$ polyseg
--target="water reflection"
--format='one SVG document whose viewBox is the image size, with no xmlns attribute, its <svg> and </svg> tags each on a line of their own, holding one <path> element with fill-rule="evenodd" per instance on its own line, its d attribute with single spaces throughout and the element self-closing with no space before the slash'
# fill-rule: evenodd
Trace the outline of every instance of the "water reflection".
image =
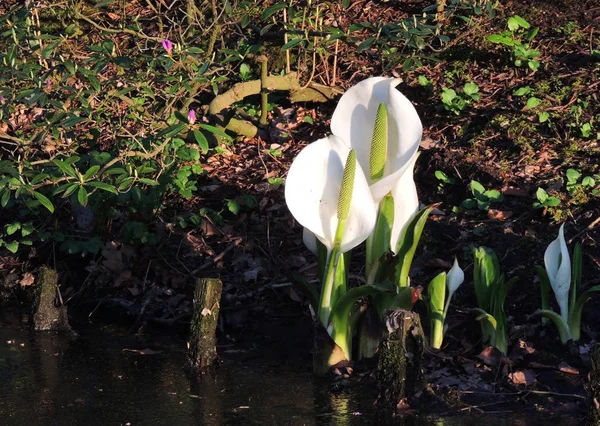
<svg viewBox="0 0 600 426">
<path fill-rule="evenodd" d="M 311 365 L 305 354 L 269 360 L 264 354 L 240 357 L 224 354 L 219 372 L 190 383 L 181 367 L 184 361 L 184 341 L 175 337 L 138 337 L 118 334 L 113 330 L 83 331 L 77 340 L 49 334 L 33 334 L 24 329 L 0 324 L 0 422 L 4 425 L 118 425 L 122 424 L 141 425 L 308 425 L 345 425 L 494 426 L 506 425 L 537 426 L 547 423 L 525 418 L 506 418 L 502 415 L 479 417 L 469 416 L 438 418 L 423 416 L 398 417 L 374 409 L 373 402 L 376 395 L 360 386 L 339 392 L 331 392 L 330 382 L 314 379 L 311 374 Z M 123 350 L 151 348 L 161 353 L 146 355 Z M 568 421 L 552 420 L 553 426 L 576 424 Z"/>
</svg>

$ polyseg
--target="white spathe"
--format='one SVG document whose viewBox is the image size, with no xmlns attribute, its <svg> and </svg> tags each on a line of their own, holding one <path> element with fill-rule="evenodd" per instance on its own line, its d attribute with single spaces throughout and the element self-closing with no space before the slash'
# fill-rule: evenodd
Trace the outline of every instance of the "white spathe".
<svg viewBox="0 0 600 426">
<path fill-rule="evenodd" d="M 309 232 L 315 235 L 327 248 L 331 252 L 338 223 L 337 214 L 337 205 L 345 164 L 350 148 L 341 138 L 333 135 L 326 138 L 315 141 L 304 148 L 293 161 L 287 176 L 285 188 L 285 199 L 291 213 L 300 224 L 308 230 L 304 232 L 304 240 L 313 252 L 316 246 L 311 243 Z M 377 209 L 370 192 L 366 177 L 358 162 L 357 162 L 350 210 L 340 248 L 341 253 L 347 252 L 365 240 L 372 231 L 375 225 Z"/>
<path fill-rule="evenodd" d="M 449 271 L 446 278 L 446 285 L 448 292 L 448 302 L 452 297 L 453 295 L 460 286 L 464 281 L 464 271 L 460 267 L 458 263 L 456 256 L 452 267 Z"/>
<path fill-rule="evenodd" d="M 391 191 L 394 202 L 394 220 L 392 225 L 390 247 L 393 253 L 397 254 L 398 245 L 400 238 L 403 233 L 406 226 L 419 210 L 419 202 L 415 183 L 413 177 L 413 172 L 418 154 L 415 154 L 409 163 L 408 167 Z"/>
<path fill-rule="evenodd" d="M 378 108 L 382 102 L 386 105 L 388 113 L 388 141 L 386 162 L 383 178 L 375 182 L 369 182 L 374 201 L 378 204 L 384 196 L 391 191 L 405 172 L 412 172 L 413 159 L 418 149 L 422 135 L 422 123 L 412 103 L 394 87 L 400 83 L 400 79 L 380 77 L 373 77 L 362 81 L 345 92 L 339 101 L 331 119 L 331 129 L 333 134 L 340 137 L 349 144 L 356 152 L 358 162 L 363 170 L 370 176 L 369 171 L 371 144 L 375 120 Z"/>
<path fill-rule="evenodd" d="M 560 226 L 558 238 L 550 243 L 545 252 L 544 258 L 545 268 L 561 312 L 561 316 L 567 324 L 569 321 L 569 292 L 571 284 L 571 262 L 564 234 L 564 223 Z"/>
</svg>

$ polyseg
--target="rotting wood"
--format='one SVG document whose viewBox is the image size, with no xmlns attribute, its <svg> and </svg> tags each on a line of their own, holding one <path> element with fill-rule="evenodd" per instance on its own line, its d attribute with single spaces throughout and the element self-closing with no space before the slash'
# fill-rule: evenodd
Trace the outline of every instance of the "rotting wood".
<svg viewBox="0 0 600 426">
<path fill-rule="evenodd" d="M 33 317 L 33 326 L 36 331 L 61 331 L 72 332 L 68 319 L 67 308 L 62 303 L 56 304 L 58 287 L 58 275 L 56 271 L 50 268 L 42 267 L 39 273 L 39 277 L 37 281 L 35 311 Z"/>
<path fill-rule="evenodd" d="M 425 339 L 419 316 L 417 313 L 399 309 L 387 312 L 384 319 L 387 335 L 382 342 L 379 351 L 379 360 L 376 375 L 379 394 L 377 403 L 381 405 L 393 406 L 397 407 L 403 405 L 405 401 L 415 396 L 424 389 L 425 385 L 422 366 Z"/>
<path fill-rule="evenodd" d="M 222 290 L 222 283 L 220 279 L 212 278 L 201 278 L 196 280 L 196 286 L 194 291 L 193 312 L 190 329 L 190 339 L 188 345 L 188 365 L 194 372 L 201 373 L 210 367 L 214 365 L 218 358 L 216 347 L 216 331 L 218 320 L 220 305 L 220 301 Z"/>
<path fill-rule="evenodd" d="M 590 403 L 588 419 L 588 426 L 600 426 L 600 344 L 596 344 L 592 351 L 591 359 L 592 367 L 590 374 Z"/>
</svg>

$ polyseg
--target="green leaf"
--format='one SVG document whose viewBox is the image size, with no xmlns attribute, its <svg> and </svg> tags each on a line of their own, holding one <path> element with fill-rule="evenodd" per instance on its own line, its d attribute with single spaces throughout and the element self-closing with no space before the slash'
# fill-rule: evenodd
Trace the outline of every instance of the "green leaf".
<svg viewBox="0 0 600 426">
<path fill-rule="evenodd" d="M 62 172 L 74 178 L 78 178 L 75 171 L 73 167 L 65 162 L 64 161 L 55 159 L 53 162 Z"/>
<path fill-rule="evenodd" d="M 513 94 L 515 96 L 523 96 L 528 94 L 531 93 L 531 88 L 528 86 L 524 86 L 526 87 L 522 87 L 514 91 Z"/>
<path fill-rule="evenodd" d="M 100 169 L 100 166 L 98 165 L 94 165 L 87 170 L 83 176 L 83 180 L 86 181 L 96 174 Z"/>
<path fill-rule="evenodd" d="M 8 202 L 10 199 L 10 190 L 6 189 L 4 189 L 0 201 L 0 206 L 4 208 L 8 203 Z"/>
<path fill-rule="evenodd" d="M 570 168 L 572 169 L 568 169 L 566 173 L 567 179 L 569 183 L 576 183 L 580 177 L 582 175 L 581 174 L 578 170 L 574 169 Z"/>
<path fill-rule="evenodd" d="M 66 198 L 68 197 L 76 191 L 79 187 L 79 183 L 70 183 L 72 184 L 68 184 L 68 186 L 66 190 L 64 192 L 62 196 L 62 198 Z"/>
<path fill-rule="evenodd" d="M 594 187 L 595 185 L 595 180 L 590 176 L 585 176 L 582 180 L 581 184 L 583 185 L 581 186 Z"/>
<path fill-rule="evenodd" d="M 456 92 L 452 89 L 444 88 L 442 88 L 442 102 L 447 105 L 451 105 L 453 100 L 457 96 Z"/>
<path fill-rule="evenodd" d="M 375 227 L 367 241 L 367 256 L 366 263 L 367 271 L 366 271 L 368 282 L 372 283 L 378 281 L 376 272 L 379 268 L 379 261 L 390 249 L 391 232 L 394 218 L 394 200 L 391 194 L 387 194 L 380 203 Z M 373 266 L 376 268 L 374 271 Z"/>
<path fill-rule="evenodd" d="M 406 226 L 399 240 L 396 252 L 398 261 L 396 268 L 396 285 L 401 288 L 410 286 L 408 278 L 412 261 L 418 245 L 424 227 L 428 217 L 435 206 L 431 205 L 418 212 Z"/>
<path fill-rule="evenodd" d="M 359 53 L 369 48 L 375 43 L 376 39 L 375 37 L 369 37 L 361 42 L 357 47 L 357 52 Z"/>
<path fill-rule="evenodd" d="M 226 133 L 222 130 L 214 126 L 213 126 L 206 124 L 199 124 L 199 127 L 209 131 L 210 132 L 214 134 L 216 134 L 222 137 L 228 141 L 232 141 L 232 138 Z"/>
<path fill-rule="evenodd" d="M 530 97 L 532 98 L 529 98 L 526 104 L 526 108 L 529 109 L 533 109 L 535 108 L 541 104 L 541 100 L 540 99 L 535 97 Z"/>
<path fill-rule="evenodd" d="M 152 186 L 154 186 L 159 185 L 157 184 L 159 183 L 154 180 L 146 178 L 139 178 L 138 180 L 140 183 Z"/>
<path fill-rule="evenodd" d="M 524 19 L 517 15 L 513 15 L 515 16 L 510 17 L 507 22 L 508 26 L 511 31 L 515 31 L 520 27 L 525 29 L 529 29 L 530 28 L 530 24 Z"/>
<path fill-rule="evenodd" d="M 428 301 L 430 325 L 430 344 L 433 348 L 438 349 L 441 347 L 443 341 L 444 315 L 446 288 L 446 273 L 442 272 L 432 279 L 428 286 Z"/>
<path fill-rule="evenodd" d="M 538 200 L 542 203 L 544 203 L 548 198 L 548 193 L 542 188 L 538 188 L 536 192 L 536 196 Z"/>
<path fill-rule="evenodd" d="M 6 232 L 9 236 L 13 234 L 19 230 L 20 228 L 21 230 L 21 223 L 17 222 L 13 223 L 6 226 Z"/>
<path fill-rule="evenodd" d="M 25 237 L 31 234 L 35 231 L 35 228 L 31 222 L 26 222 L 28 223 L 23 224 L 21 228 L 21 234 L 24 238 Z"/>
<path fill-rule="evenodd" d="M 302 38 L 298 38 L 296 39 L 290 40 L 289 42 L 285 44 L 281 47 L 281 51 L 285 51 L 304 43 L 305 41 L 306 40 Z"/>
<path fill-rule="evenodd" d="M 499 44 L 503 44 L 507 46 L 514 46 L 516 41 L 508 37 L 503 36 L 499 34 L 494 34 L 487 37 L 487 40 L 493 43 Z"/>
<path fill-rule="evenodd" d="M 478 85 L 472 82 L 469 82 L 465 84 L 463 89 L 464 93 L 470 96 L 471 96 L 479 92 L 479 88 Z"/>
<path fill-rule="evenodd" d="M 550 116 L 548 112 L 544 111 L 538 113 L 538 119 L 540 123 L 544 123 L 544 122 L 548 121 L 548 120 Z"/>
<path fill-rule="evenodd" d="M 42 194 L 34 190 L 33 194 L 36 199 L 48 210 L 52 213 L 54 212 L 54 207 L 50 200 Z"/>
<path fill-rule="evenodd" d="M 557 326 L 559 333 L 562 344 L 566 344 L 571 338 L 569 327 L 565 322 L 561 316 L 555 312 L 547 310 L 538 310 L 532 315 L 540 315 L 553 321 L 556 326 Z"/>
<path fill-rule="evenodd" d="M 209 148 L 208 140 L 206 138 L 203 133 L 198 130 L 193 130 L 193 135 L 198 145 L 202 151 L 204 153 L 208 152 Z"/>
<path fill-rule="evenodd" d="M 86 185 L 102 190 L 113 193 L 118 195 L 118 193 L 117 189 L 113 186 L 103 182 L 98 181 L 94 181 L 92 182 L 86 182 Z"/>
<path fill-rule="evenodd" d="M 595 293 L 600 293 L 600 285 L 590 288 L 581 295 L 575 304 L 569 318 L 570 333 L 574 341 L 578 341 L 580 337 L 580 328 L 582 312 L 585 304 L 591 296 Z"/>
<path fill-rule="evenodd" d="M 17 241 L 13 241 L 9 242 L 4 242 L 4 245 L 8 251 L 9 250 L 12 254 L 16 253 L 19 247 L 19 242 Z"/>
<path fill-rule="evenodd" d="M 560 203 L 560 199 L 556 197 L 552 196 L 546 200 L 545 205 L 549 207 L 554 207 L 559 205 Z"/>
<path fill-rule="evenodd" d="M 271 17 L 271 16 L 287 7 L 286 3 L 278 3 L 273 5 L 266 8 L 261 15 L 260 19 L 264 21 Z"/>
<path fill-rule="evenodd" d="M 472 193 L 477 199 L 481 199 L 484 197 L 485 189 L 478 181 L 472 180 L 470 185 Z"/>
<path fill-rule="evenodd" d="M 176 124 L 169 126 L 161 131 L 157 134 L 157 137 L 172 137 L 179 134 L 180 133 L 185 129 L 187 128 L 187 124 L 181 122 Z"/>
<path fill-rule="evenodd" d="M 86 205 L 87 207 L 88 199 L 88 194 L 86 190 L 83 186 L 80 186 L 77 195 L 77 199 L 80 205 L 85 207 Z"/>
<path fill-rule="evenodd" d="M 569 312 L 573 312 L 576 303 L 577 295 L 581 285 L 582 273 L 582 247 L 580 242 L 578 241 L 575 246 L 573 254 L 572 263 L 572 281 L 570 290 L 569 303 Z"/>
</svg>

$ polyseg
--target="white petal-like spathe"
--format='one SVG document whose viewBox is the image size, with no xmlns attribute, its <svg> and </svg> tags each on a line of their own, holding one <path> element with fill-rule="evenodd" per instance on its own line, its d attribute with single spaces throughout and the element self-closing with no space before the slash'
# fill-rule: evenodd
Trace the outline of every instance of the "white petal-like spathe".
<svg viewBox="0 0 600 426">
<path fill-rule="evenodd" d="M 415 154 L 409 163 L 407 168 L 391 191 L 394 202 L 394 219 L 391 234 L 390 246 L 395 255 L 397 253 L 397 246 L 401 236 L 407 224 L 418 212 L 419 204 L 416 187 L 413 177 L 413 170 L 418 154 Z"/>
<path fill-rule="evenodd" d="M 564 224 L 560 226 L 558 238 L 550 243 L 545 252 L 544 259 L 545 267 L 553 290 L 561 310 L 561 317 L 568 319 L 568 296 L 571 283 L 571 263 L 569 254 L 564 235 Z"/>
<path fill-rule="evenodd" d="M 416 110 L 410 101 L 394 88 L 400 81 L 399 79 L 379 77 L 374 77 L 362 81 L 348 90 L 340 99 L 332 117 L 331 124 L 332 133 L 347 141 L 356 152 L 358 161 L 365 172 L 369 175 L 370 150 L 376 114 L 380 103 L 384 103 L 388 111 L 388 148 L 387 159 L 383 178 L 377 182 L 371 185 L 371 192 L 377 204 L 394 186 L 400 177 L 410 166 L 410 161 L 418 150 L 422 134 L 422 125 Z"/>
<path fill-rule="evenodd" d="M 308 250 L 312 252 L 313 254 L 317 255 L 317 240 L 315 234 L 306 228 L 303 228 L 303 241 Z"/>
<path fill-rule="evenodd" d="M 452 268 L 448 272 L 446 280 L 446 284 L 448 291 L 448 301 L 454 293 L 460 286 L 464 281 L 464 271 L 460 267 L 457 261 L 457 258 L 455 257 L 454 263 Z"/>
<path fill-rule="evenodd" d="M 337 215 L 337 203 L 345 164 L 350 148 L 342 139 L 333 135 L 327 138 L 315 141 L 303 149 L 292 163 L 286 180 L 285 191 L 286 202 L 290 211 L 297 221 L 315 235 L 330 251 L 333 246 L 333 241 L 338 222 Z M 340 249 L 342 253 L 354 248 L 368 237 L 375 225 L 377 208 L 372 198 L 366 178 L 359 164 L 357 164 L 351 205 Z"/>
</svg>

